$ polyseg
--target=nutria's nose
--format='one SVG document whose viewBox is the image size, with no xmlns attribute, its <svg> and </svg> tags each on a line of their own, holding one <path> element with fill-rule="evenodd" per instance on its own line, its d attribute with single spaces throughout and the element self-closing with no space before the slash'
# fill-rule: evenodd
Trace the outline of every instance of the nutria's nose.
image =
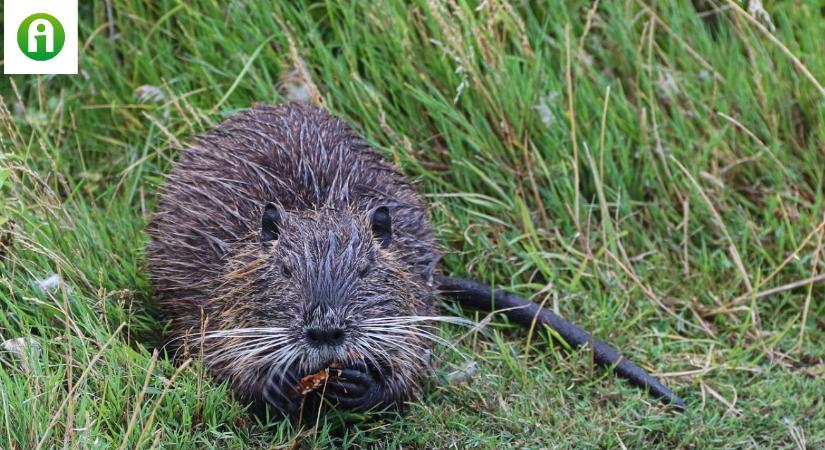
<svg viewBox="0 0 825 450">
<path fill-rule="evenodd" d="M 316 346 L 337 346 L 344 342 L 344 329 L 336 327 L 332 327 L 330 328 L 308 328 L 306 331 L 306 337 L 309 343 Z"/>
</svg>

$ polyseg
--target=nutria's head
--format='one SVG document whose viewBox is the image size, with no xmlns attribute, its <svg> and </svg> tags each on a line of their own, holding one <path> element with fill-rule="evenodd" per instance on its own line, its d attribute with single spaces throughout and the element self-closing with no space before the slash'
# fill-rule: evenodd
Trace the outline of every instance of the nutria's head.
<svg viewBox="0 0 825 450">
<path fill-rule="evenodd" d="M 229 257 L 224 291 L 217 297 L 222 307 L 211 315 L 205 339 L 204 360 L 213 370 L 232 379 L 237 389 L 255 391 L 265 380 L 284 372 L 292 372 L 300 377 L 333 365 L 346 365 L 360 359 L 378 376 L 394 384 L 388 387 L 398 396 L 408 398 L 416 394 L 426 369 L 430 341 L 429 318 L 420 315 L 431 306 L 433 291 L 430 280 L 423 279 L 401 260 L 401 237 L 394 234 L 392 210 L 385 205 L 365 209 L 330 209 L 286 211 L 275 203 L 262 206 L 260 229 L 243 247 L 245 251 Z"/>
</svg>

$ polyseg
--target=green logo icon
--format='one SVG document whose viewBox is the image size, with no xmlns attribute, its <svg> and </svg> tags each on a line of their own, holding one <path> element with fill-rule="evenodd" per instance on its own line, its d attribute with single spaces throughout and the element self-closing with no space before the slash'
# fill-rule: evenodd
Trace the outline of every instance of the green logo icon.
<svg viewBox="0 0 825 450">
<path fill-rule="evenodd" d="M 17 36 L 18 45 L 24 55 L 31 59 L 38 61 L 45 61 L 53 58 L 60 52 L 64 45 L 65 41 L 65 32 L 61 23 L 54 17 L 45 13 L 37 13 L 29 16 L 23 21 L 18 29 Z"/>
</svg>

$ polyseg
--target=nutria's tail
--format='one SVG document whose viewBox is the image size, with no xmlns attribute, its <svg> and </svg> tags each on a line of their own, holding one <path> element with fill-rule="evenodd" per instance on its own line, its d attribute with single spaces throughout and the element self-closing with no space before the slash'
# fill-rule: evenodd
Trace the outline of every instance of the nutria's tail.
<svg viewBox="0 0 825 450">
<path fill-rule="evenodd" d="M 499 310 L 511 320 L 523 326 L 529 326 L 534 323 L 547 326 L 556 332 L 571 346 L 579 348 L 590 343 L 596 364 L 612 368 L 619 376 L 628 380 L 634 385 L 647 390 L 653 396 L 682 410 L 686 409 L 686 404 L 667 387 L 642 369 L 623 357 L 618 352 L 575 325 L 572 324 L 556 314 L 527 299 L 500 289 L 493 290 L 487 285 L 464 279 L 441 276 L 437 276 L 436 281 L 440 291 L 454 298 L 461 305 L 473 309 L 488 310 Z"/>
</svg>

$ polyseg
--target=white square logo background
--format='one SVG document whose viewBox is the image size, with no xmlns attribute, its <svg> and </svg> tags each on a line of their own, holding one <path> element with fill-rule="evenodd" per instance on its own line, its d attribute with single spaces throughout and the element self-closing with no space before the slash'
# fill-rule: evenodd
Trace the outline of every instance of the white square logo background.
<svg viewBox="0 0 825 450">
<path fill-rule="evenodd" d="M 78 74 L 78 5 L 77 0 L 3 0 L 4 7 L 3 12 L 4 23 L 3 30 L 3 62 L 4 74 Z M 53 16 L 62 24 L 65 34 L 64 46 L 57 55 L 47 61 L 37 61 L 29 58 L 20 49 L 17 42 L 17 34 L 20 24 L 29 16 L 38 13 L 45 13 Z"/>
</svg>

